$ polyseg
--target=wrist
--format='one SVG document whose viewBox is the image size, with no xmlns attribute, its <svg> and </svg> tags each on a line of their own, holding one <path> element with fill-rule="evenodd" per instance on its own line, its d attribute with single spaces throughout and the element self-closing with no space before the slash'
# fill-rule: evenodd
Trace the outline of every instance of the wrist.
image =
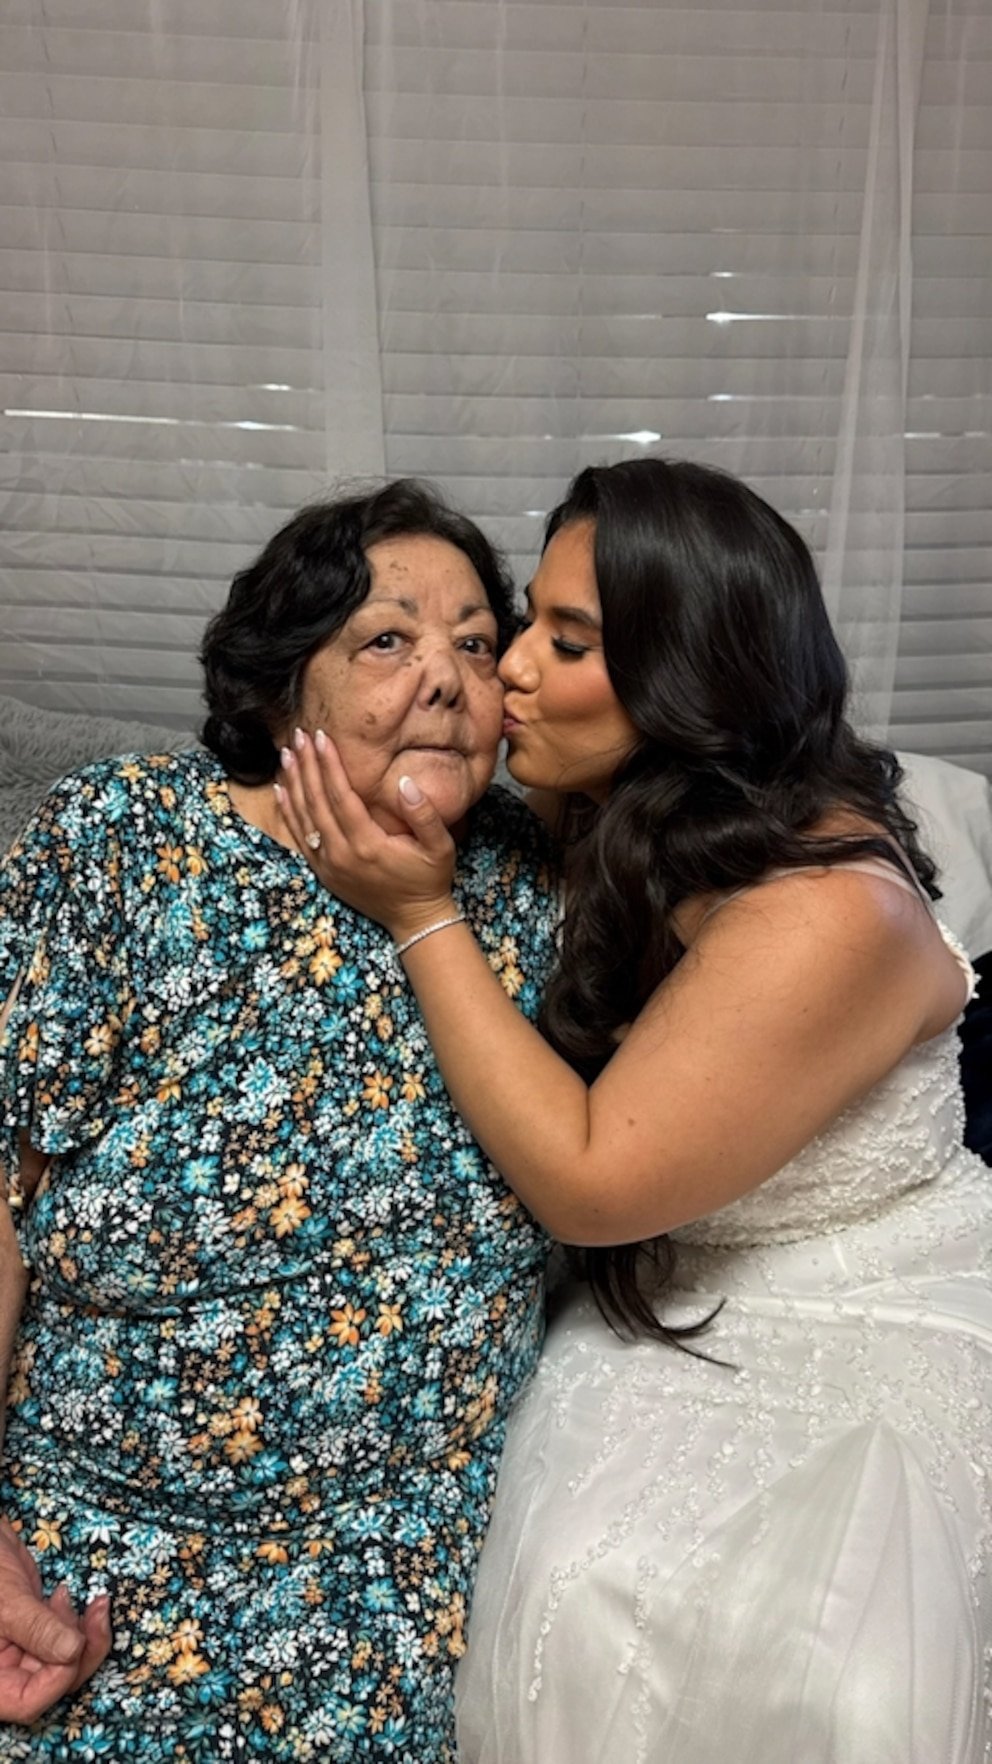
<svg viewBox="0 0 992 1764">
<path fill-rule="evenodd" d="M 402 913 L 387 926 L 390 935 L 397 946 L 418 935 L 429 927 L 447 919 L 457 917 L 462 911 L 461 906 L 449 895 L 432 901 L 407 906 Z"/>
</svg>

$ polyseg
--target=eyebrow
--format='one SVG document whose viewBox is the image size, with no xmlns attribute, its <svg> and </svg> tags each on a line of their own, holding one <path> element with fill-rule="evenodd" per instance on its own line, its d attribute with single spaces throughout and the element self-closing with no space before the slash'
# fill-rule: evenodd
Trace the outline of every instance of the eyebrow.
<svg viewBox="0 0 992 1764">
<path fill-rule="evenodd" d="M 366 609 L 374 608 L 385 604 L 397 606 L 410 617 L 416 617 L 421 610 L 419 602 L 409 597 L 379 595 L 373 600 L 367 597 L 356 610 L 356 614 Z M 456 616 L 455 623 L 460 624 L 481 613 L 488 614 L 495 619 L 495 614 L 488 601 L 465 603 Z"/>
<path fill-rule="evenodd" d="M 602 631 L 601 621 L 585 609 L 559 604 L 548 607 L 548 612 L 561 620 L 576 624 L 597 633 Z M 533 602 L 530 587 L 525 590 L 526 601 L 529 609 L 533 612 Z"/>
</svg>

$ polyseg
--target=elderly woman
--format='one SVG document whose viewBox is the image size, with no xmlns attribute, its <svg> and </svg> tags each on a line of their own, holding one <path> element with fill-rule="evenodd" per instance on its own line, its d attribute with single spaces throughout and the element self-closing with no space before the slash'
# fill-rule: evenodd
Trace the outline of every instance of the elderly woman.
<svg viewBox="0 0 992 1764">
<path fill-rule="evenodd" d="M 449 1760 L 452 1683 L 509 1404 L 533 1366 L 540 1342 L 545 1236 L 478 1149 L 447 1099 L 395 944 L 376 925 L 327 895 L 289 842 L 270 783 L 297 728 L 332 732 L 371 816 L 391 831 L 399 776 L 415 777 L 457 839 L 456 900 L 510 996 L 533 1015 L 551 956 L 555 905 L 537 823 L 508 795 L 488 791 L 503 717 L 497 658 L 510 621 L 509 587 L 483 535 L 421 487 L 408 482 L 299 513 L 236 581 L 203 646 L 209 713 L 202 747 L 178 756 L 103 761 L 62 782 L 9 856 L 0 891 L 0 997 L 7 998 L 2 1084 L 7 1199 L 0 1212 L 0 1384 L 11 1361 L 0 1508 L 12 1522 L 0 1539 L 0 1759 L 124 1759 L 150 1764 L 243 1758 Z"/>
</svg>

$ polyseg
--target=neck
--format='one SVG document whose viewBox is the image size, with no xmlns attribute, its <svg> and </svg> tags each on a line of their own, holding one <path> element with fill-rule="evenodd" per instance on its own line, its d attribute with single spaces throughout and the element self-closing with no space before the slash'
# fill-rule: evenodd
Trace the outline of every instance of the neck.
<svg viewBox="0 0 992 1764">
<path fill-rule="evenodd" d="M 228 778 L 225 782 L 232 805 L 242 818 L 291 851 L 296 851 L 296 846 L 279 812 L 271 783 L 253 786 L 244 785 Z"/>
</svg>

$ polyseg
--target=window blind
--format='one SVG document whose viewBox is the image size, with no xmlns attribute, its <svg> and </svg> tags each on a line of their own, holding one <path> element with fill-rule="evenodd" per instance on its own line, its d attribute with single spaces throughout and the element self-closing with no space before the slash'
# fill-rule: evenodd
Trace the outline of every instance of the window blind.
<svg viewBox="0 0 992 1764">
<path fill-rule="evenodd" d="M 347 62 L 348 10 L 261 0 L 169 0 L 165 7 L 137 8 L 126 0 L 8 0 L 0 33 L 0 438 L 0 493 L 3 509 L 0 688 L 42 705 L 192 726 L 200 714 L 196 650 L 206 615 L 220 602 L 232 575 L 295 507 L 324 488 L 329 471 L 367 467 L 352 388 L 328 409 L 328 371 L 358 355 L 353 339 L 369 321 L 357 203 L 367 207 L 366 179 L 344 178 L 331 203 L 324 192 L 328 137 L 340 162 L 361 117 L 360 86 Z M 327 251 L 327 212 L 333 213 L 333 251 Z"/>
<path fill-rule="evenodd" d="M 388 468 L 433 474 L 496 531 L 524 578 L 532 566 L 543 514 L 579 466 L 647 451 L 696 457 L 740 473 L 800 526 L 823 561 L 852 333 L 882 30 L 902 31 L 905 8 L 867 0 L 642 5 L 368 1 L 366 67 Z M 987 273 L 992 226 L 992 21 L 975 6 L 929 17 L 913 163 L 912 319 L 908 406 L 896 416 L 894 438 L 906 462 L 903 609 L 891 731 L 900 744 L 992 767 L 992 653 L 988 489 L 992 323 Z M 884 567 L 875 533 L 892 487 L 861 450 L 843 563 L 849 600 Z M 897 79 L 905 46 L 894 34 L 887 45 Z"/>
</svg>

